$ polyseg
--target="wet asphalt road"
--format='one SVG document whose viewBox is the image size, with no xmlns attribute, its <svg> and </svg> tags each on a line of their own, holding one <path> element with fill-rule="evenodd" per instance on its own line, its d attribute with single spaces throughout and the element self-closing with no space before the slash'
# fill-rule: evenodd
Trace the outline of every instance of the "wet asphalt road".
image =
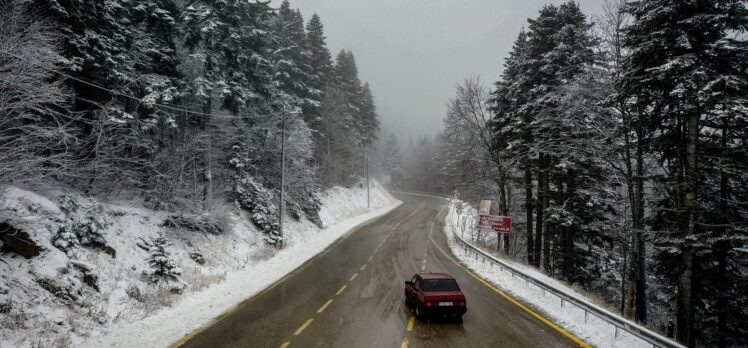
<svg viewBox="0 0 748 348">
<path fill-rule="evenodd" d="M 355 229 L 324 252 L 268 289 L 243 303 L 233 311 L 190 338 L 180 347 L 356 347 L 509 347 L 574 347 L 576 343 L 501 296 L 472 276 L 456 263 L 447 246 L 443 228 L 446 200 L 423 196 L 399 194 L 397 198 L 404 202 L 400 207 Z M 456 278 L 466 296 L 468 310 L 461 322 L 427 322 L 412 318 L 413 314 L 404 304 L 404 282 L 423 269 L 429 272 L 446 272 Z"/>
</svg>

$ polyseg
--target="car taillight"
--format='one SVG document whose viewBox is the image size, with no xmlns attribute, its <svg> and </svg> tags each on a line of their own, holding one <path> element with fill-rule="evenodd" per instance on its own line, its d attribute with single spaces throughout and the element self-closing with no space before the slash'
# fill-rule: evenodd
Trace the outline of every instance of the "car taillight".
<svg viewBox="0 0 748 348">
<path fill-rule="evenodd" d="M 425 305 L 426 303 L 426 307 L 433 307 L 434 303 L 435 302 L 426 302 Z"/>
<path fill-rule="evenodd" d="M 458 303 L 457 301 L 457 306 L 460 307 L 464 307 L 465 305 L 465 301 L 459 301 Z"/>
</svg>

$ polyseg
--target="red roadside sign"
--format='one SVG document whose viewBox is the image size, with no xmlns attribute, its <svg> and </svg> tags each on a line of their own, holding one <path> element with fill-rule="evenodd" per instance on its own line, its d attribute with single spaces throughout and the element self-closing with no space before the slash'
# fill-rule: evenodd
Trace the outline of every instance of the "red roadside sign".
<svg viewBox="0 0 748 348">
<path fill-rule="evenodd" d="M 477 228 L 484 230 L 492 230 L 498 233 L 511 233 L 511 224 L 512 220 L 511 217 L 506 216 L 484 215 L 480 215 L 478 224 Z"/>
</svg>

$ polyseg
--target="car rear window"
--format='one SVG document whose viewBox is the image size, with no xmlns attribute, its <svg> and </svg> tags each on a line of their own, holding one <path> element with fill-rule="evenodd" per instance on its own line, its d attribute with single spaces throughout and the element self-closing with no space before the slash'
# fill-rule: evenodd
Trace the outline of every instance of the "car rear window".
<svg viewBox="0 0 748 348">
<path fill-rule="evenodd" d="M 459 288 L 455 280 L 451 279 L 425 279 L 424 282 L 424 291 L 459 291 Z"/>
</svg>

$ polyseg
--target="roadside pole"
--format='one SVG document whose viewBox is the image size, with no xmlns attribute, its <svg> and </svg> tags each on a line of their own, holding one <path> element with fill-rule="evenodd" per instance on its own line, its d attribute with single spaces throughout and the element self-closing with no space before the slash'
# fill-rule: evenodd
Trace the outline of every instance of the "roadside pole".
<svg viewBox="0 0 748 348">
<path fill-rule="evenodd" d="M 281 160 L 280 195 L 279 218 L 280 247 L 283 248 L 284 226 L 283 221 L 285 206 L 284 196 L 285 192 L 285 145 L 286 139 L 285 135 L 286 119 L 286 112 L 282 112 L 282 119 L 281 136 L 282 140 L 281 145 Z"/>
<path fill-rule="evenodd" d="M 366 170 L 367 192 L 367 209 L 371 208 L 370 207 L 370 186 L 369 167 L 369 157 L 367 153 L 365 153 L 366 159 L 366 164 L 365 162 Z"/>
<path fill-rule="evenodd" d="M 364 137 L 362 142 L 364 161 L 363 161 L 366 178 L 367 194 L 367 209 L 371 208 L 370 207 L 370 188 L 369 167 L 369 160 L 367 152 L 366 142 L 368 138 Z"/>
</svg>

